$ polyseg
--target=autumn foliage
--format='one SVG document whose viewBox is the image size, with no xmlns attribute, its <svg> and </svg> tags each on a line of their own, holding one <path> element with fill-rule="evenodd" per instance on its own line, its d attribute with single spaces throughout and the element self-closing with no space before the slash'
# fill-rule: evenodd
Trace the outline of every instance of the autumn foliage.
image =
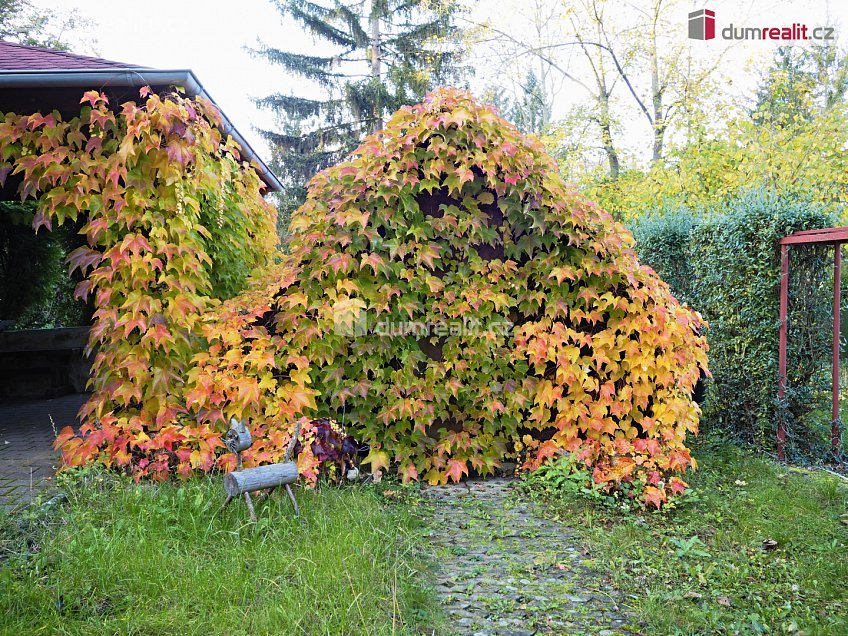
<svg viewBox="0 0 848 636">
<path fill-rule="evenodd" d="M 249 272 L 269 265 L 275 249 L 274 210 L 260 196 L 260 182 L 254 170 L 241 161 L 237 145 L 219 132 L 220 116 L 210 103 L 174 96 L 164 99 L 142 88 L 142 103 L 127 102 L 112 111 L 106 97 L 94 91 L 85 94 L 80 116 L 65 122 L 58 113 L 25 115 L 5 114 L 0 121 L 0 180 L 19 178 L 20 198 L 37 197 L 35 231 L 81 217 L 87 221 L 82 230 L 87 244 L 68 255 L 71 272 L 79 268 L 86 277 L 75 290 L 79 299 L 94 299 L 95 310 L 88 351 L 93 352 L 92 397 L 81 410 L 84 423 L 79 437 L 67 426 L 57 440 L 69 465 L 97 461 L 163 480 L 173 471 L 183 474 L 212 467 L 221 444 L 220 433 L 206 417 L 189 418 L 181 390 L 197 349 L 202 347 L 201 318 L 221 305 L 219 298 L 239 293 Z"/>
<path fill-rule="evenodd" d="M 460 91 L 446 90 L 432 94 L 423 104 L 398 111 L 383 131 L 365 140 L 352 159 L 313 178 L 306 204 L 293 216 L 291 249 L 297 272 L 280 287 L 271 324 L 285 338 L 287 354 L 308 361 L 319 413 L 344 413 L 356 436 L 369 444 L 371 470 L 397 469 L 404 479 L 457 480 L 471 472 L 490 474 L 505 456 L 520 453 L 530 469 L 566 450 L 593 469 L 596 482 L 642 481 L 645 501 L 659 505 L 669 493 L 686 487 L 677 474 L 694 463 L 685 444 L 686 434 L 697 430 L 698 408 L 689 395 L 707 359 L 700 316 L 676 302 L 665 283 L 635 259 L 630 234 L 610 216 L 565 186 L 542 146 Z"/>
<path fill-rule="evenodd" d="M 15 156 L 15 171 L 25 172 L 25 189 L 47 191 L 39 200 L 45 223 L 69 205 L 79 173 L 96 184 L 85 196 L 90 249 L 73 260 L 92 270 L 82 292 L 100 294 L 93 338 L 99 346 L 92 397 L 81 436 L 64 433 L 63 451 L 69 464 L 95 460 L 156 477 L 225 465 L 219 436 L 230 416 L 250 419 L 259 439 L 248 461 L 274 461 L 281 456 L 294 421 L 303 415 L 336 418 L 371 449 L 364 461 L 374 473 L 393 469 L 406 480 L 455 481 L 472 472 L 490 475 L 505 457 L 519 456 L 528 470 L 566 451 L 593 470 L 594 479 L 614 490 L 622 481 L 636 485 L 645 503 L 660 506 L 669 494 L 686 488 L 678 474 L 694 463 L 685 444 L 686 434 L 697 430 L 699 410 L 689 395 L 707 361 L 701 317 L 679 304 L 656 274 L 636 261 L 630 234 L 603 211 L 566 186 L 540 145 L 462 92 L 442 89 L 417 106 L 399 110 L 382 131 L 367 138 L 351 159 L 314 177 L 307 201 L 293 217 L 289 254 L 269 264 L 272 216 L 259 197 L 256 176 L 236 161 L 236 149 L 219 141 L 206 116 L 189 121 L 192 101 L 154 102 L 124 112 L 102 148 L 92 148 L 86 123 L 69 126 L 80 138 L 52 134 L 64 157 L 94 152 L 84 169 L 52 174 L 55 163 Z M 244 200 L 236 205 L 254 232 L 253 266 L 264 271 L 242 293 L 220 304 L 211 297 L 204 211 L 217 196 L 218 180 L 239 184 Z M 55 151 L 43 137 L 57 126 L 8 117 L 1 135 L 12 134 L 36 154 Z M 298 465 L 314 474 L 316 460 L 301 452 Z M 165 105 L 175 118 L 161 123 L 158 115 Z M 107 118 L 107 110 L 95 102 L 91 112 Z"/>
</svg>

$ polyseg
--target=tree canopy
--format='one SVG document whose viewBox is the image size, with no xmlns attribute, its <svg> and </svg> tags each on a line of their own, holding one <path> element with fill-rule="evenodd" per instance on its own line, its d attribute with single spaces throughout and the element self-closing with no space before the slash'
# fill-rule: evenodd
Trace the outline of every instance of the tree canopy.
<svg viewBox="0 0 848 636">
<path fill-rule="evenodd" d="M 423 0 L 373 0 L 366 2 L 348 0 L 328 3 L 288 0 L 278 4 L 280 11 L 321 43 L 314 51 L 296 52 L 265 44 L 253 52 L 278 66 L 287 74 L 306 81 L 294 92 L 276 92 L 257 100 L 258 106 L 272 110 L 278 117 L 279 129 L 261 131 L 274 149 L 274 164 L 285 186 L 283 207 L 288 213 L 303 201 L 306 181 L 319 171 L 340 161 L 360 143 L 365 134 L 379 130 L 388 115 L 404 105 L 417 102 L 434 86 L 457 79 L 461 63 L 460 32 L 453 20 L 457 7 L 454 2 L 430 2 Z"/>
<path fill-rule="evenodd" d="M 38 46 L 60 50 L 70 50 L 71 46 L 69 39 L 76 32 L 87 31 L 92 24 L 77 11 L 66 13 L 39 9 L 27 0 L 0 0 L 0 39 L 32 46 Z M 87 39 L 91 40 L 91 34 L 86 34 Z"/>
</svg>

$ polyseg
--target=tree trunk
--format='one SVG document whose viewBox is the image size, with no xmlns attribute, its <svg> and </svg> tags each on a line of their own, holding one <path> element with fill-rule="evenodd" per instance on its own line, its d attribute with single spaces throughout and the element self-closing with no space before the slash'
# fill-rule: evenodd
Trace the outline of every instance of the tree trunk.
<svg viewBox="0 0 848 636">
<path fill-rule="evenodd" d="M 613 143 L 609 110 L 609 96 L 602 94 L 598 99 L 600 103 L 600 115 L 598 122 L 600 128 L 602 144 L 603 148 L 608 160 L 609 168 L 609 175 L 612 180 L 618 179 L 620 172 L 620 164 L 616 148 Z"/>
<path fill-rule="evenodd" d="M 377 8 L 377 3 L 372 0 L 371 11 L 369 19 L 370 32 L 371 36 L 371 74 L 372 84 L 375 91 L 373 110 L 373 120 L 371 132 L 375 132 L 383 128 L 382 107 L 380 100 L 381 81 L 380 18 Z"/>
<path fill-rule="evenodd" d="M 652 163 L 655 163 L 661 159 L 662 155 L 666 125 L 663 113 L 663 89 L 660 85 L 658 53 L 657 48 L 657 24 L 660 12 L 660 1 L 655 4 L 650 44 L 651 82 L 651 90 L 653 113 L 653 136 Z"/>
</svg>

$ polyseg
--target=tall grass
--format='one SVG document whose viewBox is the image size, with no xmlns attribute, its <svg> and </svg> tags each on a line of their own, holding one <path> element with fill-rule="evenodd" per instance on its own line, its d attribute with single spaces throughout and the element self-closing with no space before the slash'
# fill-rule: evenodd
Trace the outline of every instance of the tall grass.
<svg viewBox="0 0 848 636">
<path fill-rule="evenodd" d="M 0 563 L 0 632 L 8 634 L 273 634 L 338 635 L 431 633 L 434 605 L 422 582 L 421 563 L 414 549 L 414 522 L 404 507 L 386 507 L 373 490 L 355 487 L 296 492 L 301 510 L 300 521 L 293 516 L 290 502 L 279 492 L 258 507 L 259 522 L 248 524 L 243 502 L 236 502 L 219 514 L 223 493 L 220 482 L 206 477 L 181 484 L 141 485 L 95 473 L 72 479 L 66 486 L 69 501 L 48 519 L 4 518 L 5 557 Z"/>
</svg>

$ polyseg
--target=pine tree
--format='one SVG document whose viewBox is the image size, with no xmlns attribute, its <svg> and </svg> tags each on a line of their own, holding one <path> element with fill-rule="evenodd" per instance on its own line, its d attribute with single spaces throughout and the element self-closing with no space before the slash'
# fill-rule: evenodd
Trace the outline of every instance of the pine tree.
<svg viewBox="0 0 848 636">
<path fill-rule="evenodd" d="M 540 134 L 550 120 L 550 110 L 547 106 L 543 88 L 535 72 L 531 70 L 527 75 L 526 81 L 521 85 L 522 93 L 513 105 L 512 114 L 513 121 L 522 132 Z"/>
<path fill-rule="evenodd" d="M 525 81 L 513 92 L 500 85 L 491 85 L 483 92 L 482 101 L 495 107 L 501 116 L 514 124 L 523 133 L 531 133 L 539 135 L 551 121 L 551 112 L 544 93 L 544 89 L 535 72 L 531 70 L 527 72 Z"/>
<path fill-rule="evenodd" d="M 294 93 L 277 93 L 258 100 L 257 106 L 272 110 L 278 118 L 279 130 L 260 130 L 274 150 L 274 168 L 286 188 L 281 205 L 281 216 L 285 217 L 305 199 L 305 182 L 315 173 L 340 161 L 357 146 L 364 135 L 382 128 L 386 117 L 403 105 L 416 103 L 434 86 L 458 79 L 463 73 L 459 41 L 461 34 L 453 19 L 457 10 L 454 0 L 338 0 L 318 3 L 307 0 L 280 0 L 276 3 L 282 14 L 290 16 L 322 44 L 316 55 L 287 51 L 265 45 L 254 51 L 292 74 L 308 81 L 311 87 L 298 86 Z"/>
</svg>

